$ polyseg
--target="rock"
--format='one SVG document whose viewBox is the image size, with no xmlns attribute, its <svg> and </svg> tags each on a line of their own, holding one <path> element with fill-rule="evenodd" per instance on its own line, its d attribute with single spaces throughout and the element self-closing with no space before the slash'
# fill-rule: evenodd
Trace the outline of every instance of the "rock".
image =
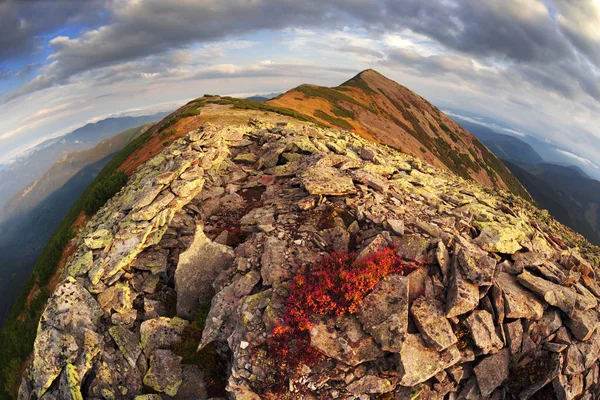
<svg viewBox="0 0 600 400">
<path fill-rule="evenodd" d="M 180 340 L 185 329 L 189 326 L 189 322 L 177 317 L 172 318 L 161 317 L 149 320 L 143 322 L 140 327 L 141 343 L 141 347 L 144 353 L 148 356 L 156 349 L 167 348 L 171 346 Z"/>
<path fill-rule="evenodd" d="M 529 398 L 549 383 L 560 374 L 561 366 L 561 356 L 554 353 L 540 353 L 537 357 L 528 359 L 521 361 L 518 365 L 511 369 L 511 372 L 505 386 L 512 395 L 524 400 Z"/>
<path fill-rule="evenodd" d="M 126 284 L 118 283 L 114 286 L 110 287 L 99 294 L 98 301 L 102 309 L 106 312 L 113 310 L 119 313 L 125 313 L 132 309 L 133 304 L 133 300 L 130 288 Z"/>
<path fill-rule="evenodd" d="M 504 224 L 496 222 L 488 222 L 474 221 L 473 225 L 481 231 L 480 235 L 475 239 L 475 243 L 486 251 L 507 254 L 514 254 L 522 248 L 520 242 L 527 239 L 527 232 L 522 231 L 525 227 L 524 224 Z"/>
<path fill-rule="evenodd" d="M 442 302 L 435 299 L 431 299 L 421 296 L 411 306 L 410 311 L 415 323 L 425 342 L 431 347 L 438 351 L 444 350 L 458 342 L 458 340 L 444 314 L 444 307 Z"/>
<path fill-rule="evenodd" d="M 397 385 L 391 381 L 387 379 L 378 377 L 373 375 L 368 375 L 363 377 L 352 383 L 346 387 L 346 391 L 351 394 L 359 395 L 360 394 L 381 394 L 388 393 L 394 390 Z"/>
<path fill-rule="evenodd" d="M 180 254 L 175 276 L 175 283 L 177 295 L 177 316 L 193 317 L 201 302 L 205 301 L 213 295 L 212 283 L 220 273 L 230 266 L 234 258 L 233 250 L 226 246 L 213 242 L 205 236 L 203 229 L 199 225 L 192 243 L 188 250 Z"/>
<path fill-rule="evenodd" d="M 148 221 L 152 219 L 161 211 L 165 208 L 175 199 L 175 195 L 170 192 L 161 195 L 151 204 L 133 213 L 131 217 L 133 221 Z"/>
<path fill-rule="evenodd" d="M 579 310 L 575 310 L 573 314 L 570 318 L 566 319 L 565 324 L 570 330 L 576 339 L 582 341 L 588 340 L 597 328 L 599 324 L 598 310 L 589 310 L 585 311 Z"/>
<path fill-rule="evenodd" d="M 104 249 L 112 243 L 113 237 L 112 232 L 107 229 L 99 229 L 84 239 L 84 243 L 85 243 L 87 247 L 93 250 L 98 249 Z"/>
<path fill-rule="evenodd" d="M 203 374 L 199 367 L 195 365 L 183 365 L 182 371 L 183 375 L 182 383 L 174 399 L 179 400 L 186 400 L 197 399 L 201 400 L 207 398 L 206 388 Z"/>
<path fill-rule="evenodd" d="M 377 191 L 386 193 L 389 189 L 389 185 L 387 179 L 379 175 L 373 174 L 364 170 L 357 170 L 353 172 L 353 179 L 372 188 Z"/>
<path fill-rule="evenodd" d="M 68 278 L 58 286 L 49 300 L 40 320 L 39 325 L 40 329 L 52 328 L 69 333 L 75 337 L 79 343 L 83 343 L 87 330 L 95 331 L 103 314 L 100 306 L 89 292 L 72 278 Z"/>
<path fill-rule="evenodd" d="M 542 304 L 535 295 L 523 288 L 518 282 L 516 277 L 505 272 L 497 272 L 494 284 L 501 290 L 504 301 L 504 310 L 506 318 L 521 318 L 537 320 L 542 318 L 544 309 Z"/>
<path fill-rule="evenodd" d="M 452 271 L 446 299 L 446 316 L 449 318 L 464 314 L 475 309 L 479 302 L 479 289 L 476 285 L 469 282 L 464 279 L 456 261 L 454 261 L 451 271 Z"/>
<path fill-rule="evenodd" d="M 440 353 L 426 346 L 420 334 L 408 334 L 401 351 L 397 356 L 398 369 L 400 381 L 399 385 L 411 387 L 423 382 L 434 376 L 439 372 L 454 365 L 460 361 L 460 354 L 455 345 Z"/>
<path fill-rule="evenodd" d="M 60 377 L 59 381 L 58 392 L 58 398 L 66 400 L 84 400 L 80 388 L 81 382 L 76 367 L 71 364 L 67 364 L 63 370 Z M 45 399 L 48 396 L 44 396 Z"/>
<path fill-rule="evenodd" d="M 525 270 L 517 277 L 519 282 L 524 286 L 537 294 L 550 304 L 559 308 L 568 315 L 572 315 L 575 308 L 576 296 L 576 292 L 572 289 L 552 283 L 542 278 L 537 277 Z"/>
<path fill-rule="evenodd" d="M 239 153 L 233 160 L 234 162 L 238 162 L 244 164 L 254 164 L 258 160 L 255 154 L 253 153 Z"/>
<path fill-rule="evenodd" d="M 263 253 L 261 259 L 261 274 L 264 285 L 269 286 L 283 281 L 291 277 L 291 272 L 288 268 L 288 264 L 285 259 L 286 243 L 278 238 L 269 236 L 265 240 Z"/>
<path fill-rule="evenodd" d="M 584 387 L 583 375 L 581 374 L 576 375 L 569 377 L 561 374 L 555 378 L 552 382 L 555 395 L 558 400 L 573 400 L 579 396 L 583 393 Z"/>
<path fill-rule="evenodd" d="M 436 248 L 436 259 L 441 270 L 444 282 L 445 283 L 447 282 L 450 276 L 450 267 L 451 263 L 450 256 L 448 250 L 442 241 L 439 241 Z"/>
<path fill-rule="evenodd" d="M 600 357 L 600 333 L 597 329 L 588 340 L 584 342 L 577 343 L 577 346 L 583 358 L 584 367 L 588 370 L 592 368 L 596 362 Z"/>
<path fill-rule="evenodd" d="M 397 352 L 401 351 L 402 343 L 407 332 L 408 322 L 408 292 L 409 280 L 407 277 L 398 275 L 388 275 L 379 283 L 375 287 L 363 300 L 358 313 L 358 317 L 364 328 L 379 344 L 384 351 Z"/>
<path fill-rule="evenodd" d="M 307 170 L 301 175 L 302 182 L 307 192 L 313 195 L 344 195 L 357 193 L 351 178 L 337 169 L 330 167 L 315 167 Z"/>
<path fill-rule="evenodd" d="M 388 243 L 382 234 L 379 234 L 360 252 L 356 259 L 357 262 L 382 250 L 388 247 Z"/>
<path fill-rule="evenodd" d="M 560 328 L 563 324 L 560 316 L 560 312 L 556 309 L 552 308 L 548 308 L 544 313 L 543 317 L 541 320 L 530 323 L 529 330 L 529 335 L 535 343 L 540 343 L 544 341 L 552 334 Z"/>
<path fill-rule="evenodd" d="M 138 358 L 142 352 L 139 338 L 136 334 L 121 326 L 113 326 L 108 330 L 111 336 L 119 348 L 119 349 L 129 364 L 135 368 L 137 363 Z"/>
<path fill-rule="evenodd" d="M 39 331 L 34 343 L 32 371 L 33 381 L 33 388 L 38 397 L 42 396 L 60 374 L 63 368 L 68 364 L 74 362 L 77 356 L 78 347 L 73 336 L 69 334 L 60 332 L 53 328 Z"/>
<path fill-rule="evenodd" d="M 429 279 L 428 274 L 428 268 L 418 268 L 410 273 L 408 276 L 409 282 L 409 304 L 411 304 L 420 296 L 425 294 L 425 289 L 426 281 Z"/>
<path fill-rule="evenodd" d="M 143 380 L 144 384 L 159 392 L 163 392 L 172 397 L 177 395 L 179 388 L 183 382 L 181 362 L 183 357 L 177 356 L 169 350 L 155 350 L 150 358 L 150 366 Z"/>
<path fill-rule="evenodd" d="M 475 310 L 465 321 L 470 331 L 475 344 L 481 349 L 483 354 L 495 353 L 505 345 L 496 333 L 491 313 L 484 310 Z"/>
<path fill-rule="evenodd" d="M 379 349 L 372 338 L 364 332 L 359 321 L 353 316 L 344 316 L 333 319 L 329 318 L 321 318 L 314 322 L 310 330 L 311 341 L 311 345 L 327 356 L 340 361 L 346 364 L 355 366 L 364 362 L 374 360 L 382 356 L 383 352 Z"/>
<path fill-rule="evenodd" d="M 503 325 L 504 330 L 504 334 L 507 340 L 507 344 L 511 351 L 512 355 L 517 355 L 521 353 L 521 349 L 523 332 L 523 328 L 521 320 L 517 320 Z"/>
<path fill-rule="evenodd" d="M 474 372 L 476 376 L 481 395 L 485 398 L 488 398 L 494 390 L 500 386 L 505 379 L 509 376 L 510 350 L 506 348 L 504 348 L 497 353 L 487 357 L 480 361 L 474 368 Z"/>
<path fill-rule="evenodd" d="M 68 264 L 65 268 L 65 274 L 62 276 L 68 276 L 75 277 L 80 276 L 86 274 L 90 271 L 93 266 L 93 253 L 90 249 L 90 251 L 85 251 L 83 254 L 77 253 L 70 259 Z"/>
<path fill-rule="evenodd" d="M 563 368 L 562 373 L 569 375 L 575 375 L 585 371 L 585 364 L 584 357 L 579 348 L 576 344 L 570 344 L 567 348 L 563 355 L 564 359 L 563 364 Z"/>
<path fill-rule="evenodd" d="M 153 228 L 152 224 L 148 223 L 140 223 L 136 225 L 129 225 L 121 229 L 117 234 L 109 252 L 103 263 L 96 265 L 90 270 L 89 275 L 92 284 L 97 284 L 102 279 L 108 279 L 115 275 L 124 267 L 130 264 L 144 248 L 144 245 Z"/>
<path fill-rule="evenodd" d="M 496 264 L 496 260 L 488 255 L 488 253 L 477 249 L 473 246 L 464 247 L 457 244 L 455 247 L 455 255 L 462 270 L 462 276 L 466 279 L 479 286 L 487 285 L 491 285 L 494 274 Z"/>
<path fill-rule="evenodd" d="M 386 221 L 394 233 L 399 236 L 403 236 L 405 230 L 404 223 L 402 220 L 398 219 L 388 218 Z"/>
<path fill-rule="evenodd" d="M 429 240 L 424 237 L 420 235 L 405 235 L 398 241 L 398 254 L 402 256 L 405 259 L 413 261 L 422 262 L 426 262 L 427 258 L 427 250 L 429 246 Z"/>
</svg>

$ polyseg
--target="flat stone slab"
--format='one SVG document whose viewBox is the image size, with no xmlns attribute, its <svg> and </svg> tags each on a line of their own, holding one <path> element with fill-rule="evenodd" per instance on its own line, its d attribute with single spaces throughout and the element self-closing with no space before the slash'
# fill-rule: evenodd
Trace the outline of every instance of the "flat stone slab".
<svg viewBox="0 0 600 400">
<path fill-rule="evenodd" d="M 503 272 L 498 272 L 495 277 L 495 285 L 501 290 L 504 301 L 505 318 L 521 318 L 537 320 L 542 318 L 544 309 L 543 304 L 535 295 L 521 286 L 518 282 L 516 276 Z"/>
<path fill-rule="evenodd" d="M 219 274 L 231 265 L 234 258 L 234 251 L 227 246 L 213 242 L 205 236 L 202 228 L 198 226 L 192 243 L 187 251 L 181 253 L 175 274 L 175 283 L 177 295 L 177 315 L 183 317 L 192 317 L 199 308 L 200 304 L 214 296 L 212 284 Z"/>
<path fill-rule="evenodd" d="M 163 392 L 172 397 L 176 395 L 183 381 L 181 361 L 182 357 L 176 355 L 169 350 L 157 350 L 150 356 L 150 366 L 146 374 L 143 379 L 144 384 L 159 392 Z"/>
<path fill-rule="evenodd" d="M 470 331 L 475 344 L 477 346 L 481 349 L 483 354 L 495 353 L 505 345 L 496 333 L 492 315 L 488 312 L 484 310 L 475 310 L 465 321 Z"/>
<path fill-rule="evenodd" d="M 337 169 L 332 167 L 314 167 L 305 171 L 301 177 L 302 183 L 307 191 L 313 195 L 344 195 L 356 193 L 356 188 L 351 177 L 341 172 Z"/>
<path fill-rule="evenodd" d="M 568 315 L 572 315 L 575 309 L 576 299 L 577 294 L 575 290 L 564 286 L 555 284 L 542 278 L 536 277 L 526 270 L 524 270 L 517 278 L 520 284 L 537 294 L 550 304 L 559 308 Z"/>
<path fill-rule="evenodd" d="M 421 296 L 412 304 L 410 311 L 417 327 L 421 333 L 423 338 L 427 344 L 438 351 L 444 350 L 458 342 L 457 338 L 453 331 L 451 326 L 444 314 L 444 306 L 441 301 Z"/>
<path fill-rule="evenodd" d="M 407 331 L 408 325 L 408 301 L 409 281 L 408 277 L 397 275 L 388 275 L 379 283 L 375 287 L 363 300 L 360 309 L 358 313 L 358 317 L 364 328 L 381 346 L 384 351 L 397 352 L 401 350 L 403 341 Z"/>
<path fill-rule="evenodd" d="M 401 351 L 397 357 L 399 376 L 400 378 L 399 385 L 411 387 L 426 381 L 441 371 L 454 365 L 461 360 L 460 353 L 455 345 L 440 353 L 427 346 L 422 338 L 420 334 L 408 334 Z"/>
<path fill-rule="evenodd" d="M 453 261 L 452 271 L 446 298 L 446 315 L 448 318 L 464 314 L 475 309 L 479 303 L 479 290 L 478 286 L 464 279 L 458 265 L 457 265 L 456 256 Z"/>
<path fill-rule="evenodd" d="M 163 348 L 168 348 L 180 340 L 185 329 L 190 323 L 178 317 L 171 318 L 163 317 L 159 317 L 142 322 L 140 329 L 140 335 L 141 347 L 144 353 L 148 356 L 156 349 Z"/>
<path fill-rule="evenodd" d="M 334 319 L 328 318 L 322 318 L 314 323 L 310 331 L 311 341 L 311 345 L 327 356 L 353 366 L 382 357 L 383 353 L 372 338 L 362 328 L 360 323 L 356 317 L 352 316 L 345 316 Z"/>
<path fill-rule="evenodd" d="M 510 351 L 508 348 L 504 348 L 497 353 L 481 360 L 474 369 L 481 395 L 485 398 L 488 398 L 495 389 L 501 385 L 504 380 L 508 377 L 509 373 L 510 355 Z"/>
</svg>

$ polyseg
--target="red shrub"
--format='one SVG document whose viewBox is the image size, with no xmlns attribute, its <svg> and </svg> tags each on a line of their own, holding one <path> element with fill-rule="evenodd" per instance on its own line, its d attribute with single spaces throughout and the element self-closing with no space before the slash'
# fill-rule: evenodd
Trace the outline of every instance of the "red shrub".
<svg viewBox="0 0 600 400">
<path fill-rule="evenodd" d="M 315 315 L 341 316 L 356 313 L 363 298 L 388 274 L 407 274 L 420 266 L 416 263 L 404 261 L 392 248 L 385 248 L 357 262 L 355 254 L 342 252 L 333 253 L 325 257 L 320 263 L 303 267 L 294 278 L 287 301 L 285 324 L 276 326 L 268 343 L 268 354 L 279 362 L 279 368 L 274 373 L 280 386 L 275 391 L 284 389 L 286 378 L 295 372 L 299 364 L 313 365 L 321 358 L 320 353 L 310 345 L 310 336 L 309 331 L 311 327 L 310 316 Z"/>
</svg>

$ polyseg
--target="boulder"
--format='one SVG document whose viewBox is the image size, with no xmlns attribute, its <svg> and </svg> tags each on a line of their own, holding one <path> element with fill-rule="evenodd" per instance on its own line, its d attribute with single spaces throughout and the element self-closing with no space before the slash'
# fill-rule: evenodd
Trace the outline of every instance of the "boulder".
<svg viewBox="0 0 600 400">
<path fill-rule="evenodd" d="M 269 286 L 278 283 L 291 277 L 291 272 L 285 258 L 287 247 L 285 242 L 275 237 L 270 236 L 265 239 L 264 248 L 261 259 L 261 274 L 264 285 Z"/>
<path fill-rule="evenodd" d="M 361 322 L 365 331 L 369 333 L 379 344 L 384 351 L 397 352 L 401 351 L 402 343 L 407 332 L 408 322 L 408 301 L 409 281 L 407 277 L 393 274 L 387 276 L 379 283 L 375 287 L 363 300 L 358 313 L 358 318 Z"/>
<path fill-rule="evenodd" d="M 465 247 L 457 244 L 455 247 L 455 255 L 461 268 L 463 277 L 466 279 L 479 286 L 487 285 L 491 285 L 496 265 L 496 260 L 488 255 L 489 254 L 471 245 Z"/>
<path fill-rule="evenodd" d="M 364 332 L 359 321 L 353 316 L 336 317 L 335 319 L 322 317 L 317 319 L 313 324 L 310 330 L 311 341 L 311 345 L 327 356 L 333 358 L 346 364 L 355 366 L 367 361 L 371 361 L 383 356 L 383 353 L 375 343 L 372 337 Z"/>
<path fill-rule="evenodd" d="M 509 375 L 510 351 L 508 348 L 504 348 L 497 353 L 487 357 L 482 360 L 474 367 L 474 371 L 481 394 L 484 398 L 488 398 L 496 388 L 498 388 Z"/>
<path fill-rule="evenodd" d="M 148 356 L 156 349 L 163 348 L 168 348 L 177 342 L 181 340 L 184 330 L 189 326 L 189 322 L 177 317 L 171 319 L 166 317 L 160 317 L 145 321 L 140 325 L 141 347 L 144 353 Z"/>
<path fill-rule="evenodd" d="M 544 309 L 543 304 L 536 296 L 521 286 L 518 282 L 516 276 L 503 272 L 498 272 L 495 277 L 494 285 L 501 290 L 504 301 L 504 310 L 506 318 L 523 318 L 536 320 L 542 318 Z"/>
<path fill-rule="evenodd" d="M 410 311 L 415 323 L 425 342 L 431 347 L 438 351 L 444 350 L 457 343 L 458 340 L 452 329 L 451 325 L 444 315 L 444 307 L 442 302 L 438 300 L 421 296 L 411 306 Z"/>
<path fill-rule="evenodd" d="M 468 327 L 471 333 L 471 335 L 476 346 L 480 348 L 483 354 L 497 353 L 504 345 L 502 341 L 498 336 L 496 332 L 492 316 L 490 313 L 484 310 L 475 310 L 465 321 L 465 323 Z"/>
<path fill-rule="evenodd" d="M 150 358 L 150 366 L 143 379 L 144 384 L 159 392 L 163 392 L 172 397 L 177 395 L 179 388 L 183 381 L 183 373 L 181 365 L 182 357 L 176 355 L 169 350 L 155 350 Z"/>
<path fill-rule="evenodd" d="M 352 178 L 333 167 L 314 167 L 308 169 L 301 175 L 301 179 L 306 191 L 313 195 L 344 195 L 356 193 L 356 189 L 353 183 Z"/>
<path fill-rule="evenodd" d="M 570 330 L 576 339 L 582 341 L 588 340 L 598 327 L 599 323 L 599 318 L 598 311 L 594 309 L 584 311 L 582 310 L 575 310 L 571 316 L 572 317 L 566 319 L 565 324 Z"/>
<path fill-rule="evenodd" d="M 138 358 L 142 352 L 138 335 L 121 326 L 113 326 L 108 330 L 111 336 L 117 345 L 119 349 L 127 361 L 132 367 L 136 367 Z"/>
<path fill-rule="evenodd" d="M 446 316 L 449 318 L 464 314 L 475 309 L 479 302 L 479 290 L 478 286 L 464 279 L 458 266 L 455 256 L 451 271 L 452 271 L 446 298 Z"/>
<path fill-rule="evenodd" d="M 175 274 L 175 283 L 177 295 L 177 315 L 179 316 L 191 318 L 198 309 L 201 303 L 211 298 L 213 294 L 212 283 L 220 273 L 230 266 L 234 258 L 233 250 L 227 246 L 213 242 L 205 236 L 202 227 L 198 226 L 192 243 L 188 250 L 180 254 L 179 260 Z"/>
<path fill-rule="evenodd" d="M 536 277 L 526 270 L 517 277 L 519 282 L 519 283 L 540 296 L 548 303 L 559 308 L 568 315 L 572 315 L 575 309 L 576 297 L 576 293 L 573 289 L 563 286 L 555 284 L 542 278 Z"/>
<path fill-rule="evenodd" d="M 353 382 L 346 387 L 347 393 L 356 395 L 365 394 L 381 394 L 388 393 L 392 391 L 396 388 L 397 384 L 389 379 L 383 378 L 373 375 L 367 375 Z"/>
<path fill-rule="evenodd" d="M 38 333 L 34 343 L 32 370 L 34 392 L 37 394 L 38 398 L 42 396 L 60 374 L 63 368 L 68 364 L 74 362 L 77 357 L 78 348 L 75 339 L 72 335 L 66 333 L 62 333 L 53 328 L 49 328 Z"/>
<path fill-rule="evenodd" d="M 456 346 L 452 346 L 446 350 L 438 352 L 427 346 L 419 334 L 408 334 L 400 352 L 397 356 L 399 379 L 399 385 L 411 387 L 426 381 L 441 371 L 454 365 L 460 361 L 461 357 L 459 352 Z"/>
<path fill-rule="evenodd" d="M 131 290 L 126 284 L 118 283 L 115 285 L 110 287 L 99 294 L 98 301 L 102 309 L 106 312 L 110 312 L 113 310 L 119 313 L 125 313 L 132 309 L 133 301 Z"/>
</svg>

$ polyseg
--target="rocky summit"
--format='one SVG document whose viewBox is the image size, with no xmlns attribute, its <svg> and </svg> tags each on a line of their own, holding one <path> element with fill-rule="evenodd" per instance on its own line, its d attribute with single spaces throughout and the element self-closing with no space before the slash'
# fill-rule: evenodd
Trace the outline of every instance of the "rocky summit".
<svg viewBox="0 0 600 400">
<path fill-rule="evenodd" d="M 76 238 L 76 247 L 40 320 L 33 355 L 21 383 L 19 399 L 294 399 L 600 399 L 599 373 L 600 339 L 596 265 L 584 240 L 526 201 L 505 191 L 497 191 L 430 166 L 421 160 L 351 133 L 264 111 L 234 109 L 228 105 L 211 104 L 201 109 L 200 124 L 140 166 L 127 185 L 94 216 Z"/>
</svg>

